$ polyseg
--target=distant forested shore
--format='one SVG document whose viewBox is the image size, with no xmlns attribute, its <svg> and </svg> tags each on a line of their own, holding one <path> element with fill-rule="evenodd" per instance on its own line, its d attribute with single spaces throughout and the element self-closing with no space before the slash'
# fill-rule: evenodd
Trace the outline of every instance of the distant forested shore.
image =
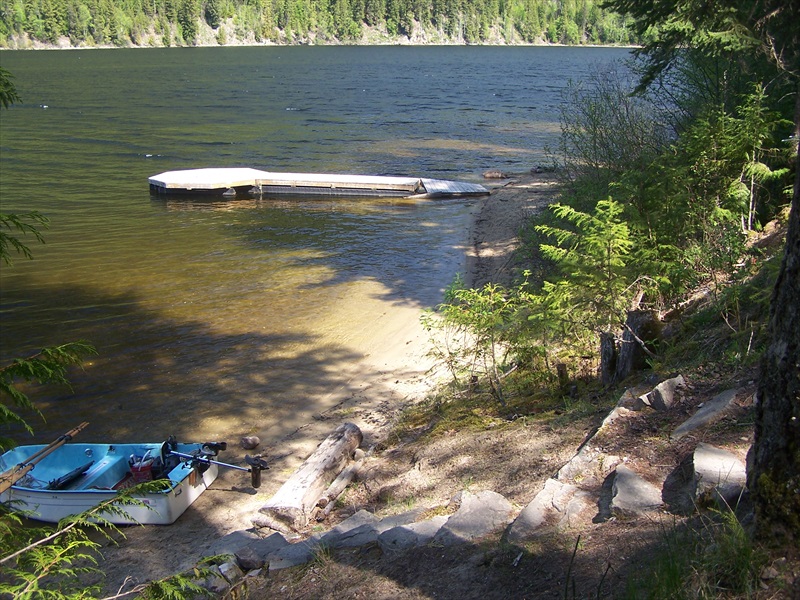
<svg viewBox="0 0 800 600">
<path fill-rule="evenodd" d="M 0 48 L 137 46 L 152 47 L 208 45 L 275 44 L 369 44 L 392 43 L 436 44 L 593 44 L 628 45 L 640 42 L 626 19 L 600 7 L 600 0 L 0 0 Z"/>
</svg>

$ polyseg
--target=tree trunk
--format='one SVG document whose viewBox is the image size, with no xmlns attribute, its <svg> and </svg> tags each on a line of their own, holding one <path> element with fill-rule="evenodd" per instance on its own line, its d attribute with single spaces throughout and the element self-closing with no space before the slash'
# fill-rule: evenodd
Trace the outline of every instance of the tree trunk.
<svg viewBox="0 0 800 600">
<path fill-rule="evenodd" d="M 282 531 L 300 529 L 306 525 L 319 499 L 329 485 L 337 476 L 351 458 L 363 439 L 360 429 L 354 423 L 344 423 L 322 442 L 316 450 L 284 484 L 270 500 L 258 510 L 261 514 L 252 519 L 256 526 L 266 526 Z"/>
<path fill-rule="evenodd" d="M 799 155 L 788 229 L 786 248 L 771 302 L 768 345 L 762 358 L 756 410 L 755 439 L 748 458 L 748 484 L 752 493 L 755 507 L 757 532 L 763 537 L 785 543 L 800 542 L 800 157 Z M 795 141 L 800 138 L 800 87 L 798 86 L 795 121 Z M 784 539 L 775 540 L 776 534 Z"/>
</svg>

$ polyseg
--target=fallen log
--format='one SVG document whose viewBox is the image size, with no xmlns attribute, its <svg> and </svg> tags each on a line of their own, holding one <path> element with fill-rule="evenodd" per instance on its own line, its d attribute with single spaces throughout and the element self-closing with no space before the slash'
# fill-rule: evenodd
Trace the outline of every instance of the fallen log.
<svg viewBox="0 0 800 600">
<path fill-rule="evenodd" d="M 253 523 L 258 527 L 264 526 L 276 529 L 275 524 L 281 524 L 293 530 L 299 530 L 307 525 L 318 501 L 331 483 L 344 468 L 350 460 L 363 439 L 361 430 L 354 423 L 344 423 L 323 441 L 315 451 L 283 485 L 273 497 L 259 509 L 260 514 L 253 519 Z"/>
<path fill-rule="evenodd" d="M 323 521 L 327 518 L 334 507 L 337 499 L 344 491 L 356 476 L 363 465 L 366 453 L 357 449 L 353 460 L 337 477 L 317 502 L 316 507 L 312 513 L 314 520 L 319 521 Z"/>
<path fill-rule="evenodd" d="M 356 450 L 354 458 L 355 460 L 345 467 L 334 480 L 323 494 L 317 501 L 316 506 L 324 509 L 329 503 L 333 503 L 354 478 L 360 467 L 363 463 L 363 459 L 365 455 L 364 451 Z"/>
</svg>

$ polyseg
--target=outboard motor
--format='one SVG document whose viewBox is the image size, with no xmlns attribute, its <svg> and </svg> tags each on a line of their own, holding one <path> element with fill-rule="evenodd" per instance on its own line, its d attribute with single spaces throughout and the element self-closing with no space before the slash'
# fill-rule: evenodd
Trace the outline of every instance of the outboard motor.
<svg viewBox="0 0 800 600">
<path fill-rule="evenodd" d="M 220 451 L 225 451 L 227 448 L 227 442 L 205 442 L 202 446 L 201 451 L 204 456 L 217 456 Z"/>
<path fill-rule="evenodd" d="M 171 453 L 178 450 L 178 442 L 174 436 L 170 436 L 161 446 L 160 459 L 161 474 L 154 473 L 154 477 L 157 478 L 166 477 L 173 469 L 179 465 L 181 461 L 180 457 Z"/>
</svg>

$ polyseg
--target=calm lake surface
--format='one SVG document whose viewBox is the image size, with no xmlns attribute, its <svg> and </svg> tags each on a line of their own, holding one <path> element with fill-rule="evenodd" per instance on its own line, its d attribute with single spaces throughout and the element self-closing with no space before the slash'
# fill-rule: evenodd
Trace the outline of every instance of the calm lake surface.
<svg viewBox="0 0 800 600">
<path fill-rule="evenodd" d="M 244 166 L 267 170 L 403 175 L 478 181 L 490 167 L 518 173 L 545 162 L 544 147 L 556 145 L 562 88 L 606 64 L 627 58 L 628 50 L 595 48 L 403 47 L 250 47 L 0 52 L 0 64 L 13 73 L 23 102 L 0 112 L 0 201 L 3 213 L 38 210 L 52 220 L 43 246 L 28 238 L 35 260 L 15 258 L 13 267 L 0 266 L 0 365 L 45 346 L 78 339 L 90 340 L 100 352 L 73 380 L 74 391 L 49 388 L 30 394 L 48 418 L 46 425 L 34 420 L 38 440 L 48 440 L 85 419 L 93 422 L 81 439 L 126 441 L 162 439 L 171 433 L 188 440 L 207 436 L 234 439 L 257 421 L 262 433 L 281 420 L 309 418 L 319 408 L 312 403 L 353 376 L 345 367 L 381 343 L 375 323 L 386 311 L 434 306 L 463 263 L 469 216 L 475 200 L 424 202 L 365 200 L 240 200 L 228 202 L 176 202 L 150 198 L 147 177 L 167 170 L 217 166 Z"/>
</svg>

